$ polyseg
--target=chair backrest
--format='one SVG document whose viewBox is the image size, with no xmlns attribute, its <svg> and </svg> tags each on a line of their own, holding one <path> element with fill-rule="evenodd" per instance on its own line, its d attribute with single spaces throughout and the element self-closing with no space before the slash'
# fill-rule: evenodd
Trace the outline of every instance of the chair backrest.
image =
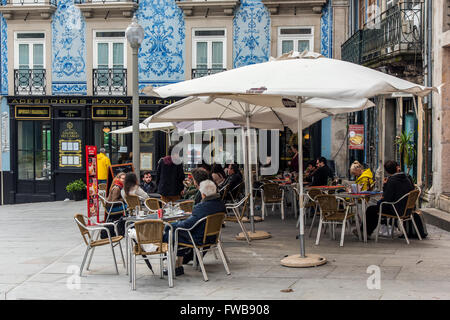
<svg viewBox="0 0 450 320">
<path fill-rule="evenodd" d="M 105 183 L 101 183 L 99 184 L 98 185 L 98 190 L 106 191 L 107 189 L 107 184 Z"/>
<path fill-rule="evenodd" d="M 223 189 L 221 200 L 224 201 L 225 201 L 228 194 L 230 188 L 230 184 L 227 184 Z"/>
<path fill-rule="evenodd" d="M 180 209 L 186 212 L 192 212 L 194 204 L 194 200 L 187 200 L 180 203 L 179 204 Z"/>
<path fill-rule="evenodd" d="M 336 196 L 327 194 L 323 194 L 315 197 L 316 200 L 319 206 L 319 208 L 323 218 L 325 221 L 327 217 L 338 212 L 339 211 L 338 202 Z"/>
<path fill-rule="evenodd" d="M 245 183 L 243 180 L 241 183 L 236 186 L 233 190 L 229 190 L 229 191 L 234 199 L 236 199 L 242 194 L 245 187 Z"/>
<path fill-rule="evenodd" d="M 142 245 L 149 244 L 155 244 L 161 248 L 162 246 L 164 229 L 164 225 L 163 221 L 159 220 L 142 220 L 144 221 L 139 221 L 134 224 L 136 232 L 137 242 L 137 246 L 140 253 L 142 250 Z"/>
<path fill-rule="evenodd" d="M 282 188 L 276 183 L 265 183 L 264 185 L 263 183 L 263 188 L 264 202 L 272 202 L 281 201 L 282 197 Z"/>
<path fill-rule="evenodd" d="M 203 240 L 203 244 L 206 244 L 207 238 L 209 237 L 216 236 L 214 244 L 218 242 L 223 222 L 225 218 L 226 214 L 225 212 L 220 212 L 207 216 L 205 226 L 205 230 Z"/>
<path fill-rule="evenodd" d="M 148 198 L 145 200 L 145 204 L 148 209 L 154 211 L 162 208 L 161 204 L 165 205 L 164 204 L 161 199 L 155 198 Z"/>
<path fill-rule="evenodd" d="M 403 212 L 403 217 L 409 216 L 414 211 L 416 204 L 418 198 L 420 194 L 420 190 L 416 189 L 414 190 L 409 192 L 409 195 L 408 195 L 404 213 Z"/>
<path fill-rule="evenodd" d="M 140 211 L 141 207 L 141 206 L 139 198 L 137 195 L 125 195 L 125 200 L 129 209 L 132 210 L 133 210 L 137 207 L 138 207 Z"/>
<path fill-rule="evenodd" d="M 74 217 L 74 219 L 78 226 L 83 239 L 86 245 L 89 245 L 91 238 L 91 236 L 87 228 L 86 229 L 86 225 L 84 217 L 82 214 L 76 214 Z"/>
<path fill-rule="evenodd" d="M 315 200 L 316 196 L 321 195 L 323 194 L 321 190 L 319 189 L 310 189 L 307 193 L 310 198 L 314 200 Z"/>
<path fill-rule="evenodd" d="M 248 203 L 250 196 L 250 194 L 247 194 L 243 200 L 244 201 L 243 204 L 241 212 L 239 216 L 239 219 L 242 219 L 244 216 L 247 209 Z"/>
</svg>

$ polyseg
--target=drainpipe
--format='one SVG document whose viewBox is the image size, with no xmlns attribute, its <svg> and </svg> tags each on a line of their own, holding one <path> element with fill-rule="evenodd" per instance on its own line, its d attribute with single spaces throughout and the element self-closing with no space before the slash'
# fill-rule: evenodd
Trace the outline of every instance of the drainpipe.
<svg viewBox="0 0 450 320">
<path fill-rule="evenodd" d="M 426 86 L 433 86 L 433 80 L 432 76 L 433 74 L 431 58 L 432 50 L 432 12 L 433 7 L 432 4 L 432 0 L 426 1 L 427 27 L 427 41 L 426 45 L 427 51 L 426 55 L 427 59 L 427 67 Z M 425 152 L 426 165 L 425 169 L 426 175 L 425 179 L 426 183 L 426 187 L 429 187 L 429 166 L 432 162 L 432 153 L 430 156 L 429 149 L 429 136 L 432 142 L 432 135 L 433 133 L 427 121 L 426 126 L 427 130 L 426 131 L 426 154 Z M 426 111 L 428 116 L 425 117 L 426 120 L 430 119 L 430 113 L 432 109 L 432 92 L 427 97 L 427 109 Z"/>
</svg>

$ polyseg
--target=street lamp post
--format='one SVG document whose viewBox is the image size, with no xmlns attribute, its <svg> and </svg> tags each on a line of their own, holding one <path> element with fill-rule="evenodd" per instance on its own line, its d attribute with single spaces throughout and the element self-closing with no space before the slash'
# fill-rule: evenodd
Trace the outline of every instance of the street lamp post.
<svg viewBox="0 0 450 320">
<path fill-rule="evenodd" d="M 133 131 L 132 138 L 133 160 L 133 164 L 137 178 L 140 179 L 140 151 L 139 128 L 139 99 L 138 76 L 138 50 L 144 38 L 144 29 L 138 23 L 136 15 L 133 16 L 132 23 L 127 28 L 125 33 L 128 41 L 132 49 L 132 122 Z"/>
</svg>

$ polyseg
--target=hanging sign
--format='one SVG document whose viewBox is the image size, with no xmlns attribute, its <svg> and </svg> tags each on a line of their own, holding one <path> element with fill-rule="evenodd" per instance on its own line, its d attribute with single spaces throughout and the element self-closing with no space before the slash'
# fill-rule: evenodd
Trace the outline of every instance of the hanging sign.
<svg viewBox="0 0 450 320">
<path fill-rule="evenodd" d="M 97 146 L 86 146 L 86 170 L 87 192 L 87 201 L 88 217 L 94 217 L 98 223 L 100 222 L 99 207 L 98 190 L 97 167 Z"/>
<path fill-rule="evenodd" d="M 364 150 L 364 125 L 358 124 L 356 125 L 349 125 L 349 149 L 354 150 Z"/>
</svg>

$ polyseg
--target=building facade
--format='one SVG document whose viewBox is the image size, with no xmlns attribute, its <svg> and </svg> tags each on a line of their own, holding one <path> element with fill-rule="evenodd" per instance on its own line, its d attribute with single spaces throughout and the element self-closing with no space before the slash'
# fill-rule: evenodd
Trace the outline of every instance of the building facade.
<svg viewBox="0 0 450 320">
<path fill-rule="evenodd" d="M 131 152 L 131 137 L 108 134 L 112 130 L 131 125 L 131 82 L 134 76 L 131 69 L 131 48 L 125 39 L 125 31 L 134 13 L 145 31 L 145 37 L 139 51 L 138 76 L 140 90 L 149 85 L 160 86 L 264 61 L 292 50 L 313 50 L 329 57 L 340 58 L 340 48 L 348 32 L 348 1 L 328 0 L 219 0 L 197 1 L 153 0 L 126 0 L 118 2 L 111 0 L 0 0 L 1 95 L 2 133 L 2 203 L 12 203 L 59 200 L 66 198 L 65 185 L 72 180 L 85 177 L 84 145 L 105 146 L 113 164 Z M 338 175 L 345 176 L 347 168 L 346 155 L 339 147 L 345 142 L 347 118 L 342 116 L 322 120 L 303 133 L 306 158 L 314 158 L 321 154 L 335 161 Z M 141 152 L 149 159 L 141 170 L 154 170 L 158 159 L 166 152 L 166 139 L 162 133 L 141 134 Z M 159 99 L 142 95 L 140 99 L 140 120 L 182 97 Z M 282 143 L 293 143 L 289 133 L 280 138 Z M 283 149 L 282 160 L 289 160 Z"/>
</svg>

